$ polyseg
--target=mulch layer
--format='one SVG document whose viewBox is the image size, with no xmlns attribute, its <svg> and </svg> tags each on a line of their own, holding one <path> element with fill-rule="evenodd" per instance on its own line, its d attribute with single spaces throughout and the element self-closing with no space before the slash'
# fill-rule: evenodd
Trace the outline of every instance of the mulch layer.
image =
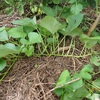
<svg viewBox="0 0 100 100">
<path fill-rule="evenodd" d="M 60 74 L 64 69 L 68 69 L 71 73 L 75 72 L 82 68 L 83 65 L 89 63 L 89 58 L 83 58 L 79 59 L 71 57 L 48 57 L 42 56 L 44 57 L 35 57 L 25 58 L 25 57 L 20 59 L 15 63 L 13 67 L 8 74 L 4 80 L 0 84 L 0 100 L 59 100 L 59 99 L 54 93 L 52 90 L 54 87 L 54 85 L 58 78 Z"/>
</svg>

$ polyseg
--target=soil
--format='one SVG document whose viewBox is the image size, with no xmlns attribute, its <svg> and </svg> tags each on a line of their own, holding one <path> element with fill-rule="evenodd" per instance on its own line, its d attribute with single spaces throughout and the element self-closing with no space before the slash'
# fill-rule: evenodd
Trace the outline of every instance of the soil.
<svg viewBox="0 0 100 100">
<path fill-rule="evenodd" d="M 7 27 L 13 27 L 16 26 L 11 23 L 15 20 L 17 20 L 23 18 L 17 14 L 19 13 L 16 12 L 11 15 L 1 14 L 0 15 L 0 27 L 4 26 Z"/>
</svg>

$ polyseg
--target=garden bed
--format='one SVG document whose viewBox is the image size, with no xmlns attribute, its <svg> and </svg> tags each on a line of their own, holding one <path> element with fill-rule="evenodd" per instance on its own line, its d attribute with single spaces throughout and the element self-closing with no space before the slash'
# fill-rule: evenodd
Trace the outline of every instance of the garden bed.
<svg viewBox="0 0 100 100">
<path fill-rule="evenodd" d="M 61 2 L 58 6 L 53 0 L 53 3 L 49 4 L 42 9 L 41 10 L 41 4 L 39 9 L 38 4 L 36 0 L 36 6 L 32 7 L 37 11 L 32 14 L 32 9 L 26 4 L 25 8 L 26 12 L 21 16 L 16 12 L 9 16 L 5 14 L 1 14 L 0 17 L 1 37 L 3 36 L 2 40 L 0 41 L 1 45 L 1 50 L 4 49 L 3 54 L 6 48 L 8 50 L 7 54 L 1 55 L 0 61 L 2 61 L 4 65 L 5 68 L 1 68 L 0 77 L 0 100 L 68 100 L 76 100 L 75 98 L 79 98 L 77 100 L 94 100 L 96 94 L 99 100 L 100 88 L 100 67 L 99 69 L 100 63 L 100 35 L 97 34 L 100 33 L 100 23 L 97 27 L 95 26 L 95 30 L 91 36 L 88 35 L 88 30 L 89 32 L 90 27 L 96 19 L 98 17 L 93 8 L 93 11 L 89 5 L 87 8 L 82 8 L 82 4 L 80 7 L 80 4 L 74 5 L 75 1 L 72 1 L 68 3 L 63 3 L 68 6 L 73 5 L 71 10 L 65 7 L 65 11 L 66 10 L 70 11 L 70 15 L 65 15 L 64 8 Z M 82 9 L 78 11 L 73 9 L 73 7 L 78 7 Z M 53 8 L 55 11 L 55 6 L 57 6 L 57 12 L 53 12 Z M 47 12 L 46 9 L 48 9 L 52 12 L 50 13 Z M 59 10 L 61 10 L 62 16 L 59 14 Z M 62 9 L 58 9 L 61 4 Z M 5 36 L 2 35 L 4 31 Z M 33 18 L 34 13 L 36 16 Z M 57 17 L 57 13 L 60 17 Z M 85 17 L 83 19 L 83 13 Z M 25 17 L 31 17 L 29 18 L 23 18 Z M 8 47 L 5 47 L 7 43 Z M 45 11 L 41 13 L 42 10 Z M 12 25 L 12 21 L 14 21 L 13 23 Z M 56 13 L 56 18 L 55 16 Z M 7 61 L 7 66 L 6 64 Z"/>
</svg>

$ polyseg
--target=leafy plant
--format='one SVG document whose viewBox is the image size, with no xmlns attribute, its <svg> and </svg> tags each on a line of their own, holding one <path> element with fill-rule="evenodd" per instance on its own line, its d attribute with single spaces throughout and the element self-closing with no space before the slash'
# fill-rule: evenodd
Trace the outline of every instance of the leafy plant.
<svg viewBox="0 0 100 100">
<path fill-rule="evenodd" d="M 100 81 L 100 79 L 95 80 L 91 86 L 91 84 L 87 84 L 87 81 L 91 81 L 92 77 L 93 69 L 92 65 L 88 64 L 84 66 L 83 67 L 80 72 L 75 73 L 71 75 L 70 74 L 68 70 L 64 70 L 61 74 L 56 84 L 55 83 L 55 88 L 54 93 L 55 91 L 56 95 L 60 97 L 60 100 L 82 100 L 84 98 L 92 98 L 93 95 L 95 95 L 91 93 L 92 89 L 91 87 L 91 91 L 87 89 L 89 88 L 88 87 L 92 86 L 90 87 L 98 86 L 98 89 L 100 89 L 99 83 Z M 92 96 L 89 97 L 90 93 Z"/>
<path fill-rule="evenodd" d="M 93 32 L 91 37 L 90 37 L 83 32 L 81 28 L 79 28 L 80 25 L 84 19 L 84 15 L 82 12 L 83 8 L 87 6 L 87 2 L 92 6 L 94 7 L 96 2 L 96 10 L 98 13 L 98 0 L 90 0 L 92 1 L 86 0 L 44 0 L 40 1 L 28 0 L 5 0 L 5 1 L 9 6 L 11 6 L 6 9 L 10 15 L 14 10 L 18 11 L 20 15 L 24 14 L 24 8 L 27 4 L 30 8 L 31 12 L 35 14 L 36 16 L 31 19 L 32 18 L 25 18 L 18 20 L 13 21 L 12 23 L 17 25 L 16 27 L 10 28 L 1 27 L 0 30 L 0 71 L 1 71 L 7 66 L 5 58 L 9 57 L 7 56 L 23 53 L 28 57 L 34 55 L 39 56 L 43 55 L 52 56 L 52 55 L 59 56 L 64 56 L 80 57 L 89 56 L 87 55 L 85 50 L 86 48 L 89 50 L 98 43 L 100 42 L 100 36 L 98 32 Z M 96 54 L 91 50 L 90 55 L 92 55 L 90 59 L 90 64 L 84 65 L 82 69 L 79 72 L 71 73 L 67 70 L 64 70 L 61 74 L 56 84 L 55 85 L 55 91 L 54 91 L 60 98 L 60 100 L 82 100 L 83 98 L 87 98 L 93 100 L 95 100 L 94 99 L 96 95 L 99 99 L 100 87 L 100 78 L 95 79 L 97 80 L 92 80 L 92 76 L 95 74 L 100 73 L 100 72 L 95 73 L 93 67 L 93 65 L 98 66 L 96 67 L 100 68 L 100 56 Z M 73 52 L 74 52 L 76 46 L 75 41 L 75 37 L 79 37 L 80 40 L 83 44 L 84 45 L 82 50 L 80 54 L 76 56 L 74 56 Z M 69 36 L 72 37 L 71 43 L 70 44 L 67 49 L 68 50 L 66 54 L 65 54 L 64 50 L 66 49 L 66 41 Z M 72 51 L 71 55 L 70 51 Z M 61 49 L 61 54 L 60 52 Z"/>
</svg>

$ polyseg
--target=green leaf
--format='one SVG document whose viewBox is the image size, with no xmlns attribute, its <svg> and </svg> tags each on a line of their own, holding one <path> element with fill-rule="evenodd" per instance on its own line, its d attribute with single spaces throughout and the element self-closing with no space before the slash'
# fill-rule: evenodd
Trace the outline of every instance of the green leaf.
<svg viewBox="0 0 100 100">
<path fill-rule="evenodd" d="M 23 26 L 27 26 L 34 27 L 35 24 L 36 26 L 36 18 L 34 17 L 33 19 L 27 18 L 19 19 L 21 20 L 16 20 L 11 23 L 21 25 Z"/>
<path fill-rule="evenodd" d="M 0 71 L 2 71 L 6 66 L 6 61 L 0 58 Z"/>
<path fill-rule="evenodd" d="M 64 93 L 61 97 L 60 100 L 74 100 L 71 98 L 69 98 L 68 93 Z"/>
<path fill-rule="evenodd" d="M 82 87 L 78 89 L 74 92 L 73 97 L 73 98 L 77 98 L 75 100 L 79 99 L 80 100 L 82 99 L 80 98 L 83 98 L 87 96 L 88 94 L 88 92 L 86 88 Z"/>
<path fill-rule="evenodd" d="M 14 11 L 13 7 L 7 7 L 5 10 L 6 14 L 11 16 L 12 15 Z"/>
<path fill-rule="evenodd" d="M 0 28 L 0 32 L 4 30 L 5 30 L 5 26 L 1 27 Z"/>
<path fill-rule="evenodd" d="M 42 10 L 49 16 L 55 16 L 56 14 L 54 10 L 49 7 L 45 6 L 42 6 Z"/>
<path fill-rule="evenodd" d="M 12 5 L 14 4 L 14 1 L 10 0 L 4 0 L 7 4 Z"/>
<path fill-rule="evenodd" d="M 87 97 L 89 100 L 100 100 L 100 94 L 94 93 L 93 93 L 92 97 L 91 95 Z"/>
<path fill-rule="evenodd" d="M 56 84 L 56 87 L 58 85 L 65 84 L 67 81 L 68 80 L 70 79 L 70 74 L 68 70 L 64 70 L 61 74 Z"/>
<path fill-rule="evenodd" d="M 100 38 L 100 36 L 99 32 L 93 31 L 92 34 L 93 37 L 95 37 L 99 36 Z M 98 39 L 98 43 L 100 44 L 100 39 Z"/>
<path fill-rule="evenodd" d="M 88 36 L 84 34 L 83 33 L 80 37 L 81 42 L 84 43 L 87 48 L 90 49 L 96 44 L 98 40 L 96 38 L 88 37 Z"/>
<path fill-rule="evenodd" d="M 33 46 L 29 46 L 27 50 L 26 52 L 25 50 L 25 53 L 28 57 L 33 55 L 34 51 L 34 47 Z"/>
<path fill-rule="evenodd" d="M 23 27 L 21 26 L 17 26 L 19 27 L 11 28 L 8 32 L 9 36 L 10 36 L 14 38 L 24 38 L 26 35 L 25 31 L 24 33 L 23 31 Z"/>
<path fill-rule="evenodd" d="M 94 55 L 90 58 L 90 62 L 97 66 L 100 66 L 100 56 L 99 55 L 97 56 L 98 55 Z"/>
<path fill-rule="evenodd" d="M 6 31 L 4 30 L 0 32 L 0 41 L 7 41 L 8 39 L 8 35 Z"/>
<path fill-rule="evenodd" d="M 91 7 L 95 8 L 96 6 L 96 0 L 87 0 L 87 2 Z"/>
<path fill-rule="evenodd" d="M 29 43 L 29 41 L 24 38 L 21 38 L 20 40 L 21 44 L 23 44 L 28 45 Z"/>
<path fill-rule="evenodd" d="M 10 54 L 17 53 L 18 53 L 18 50 L 16 46 L 15 48 L 15 45 L 11 43 L 8 43 L 4 45 L 0 45 L 0 58 L 3 57 L 4 57 Z"/>
<path fill-rule="evenodd" d="M 78 36 L 79 36 L 84 33 L 82 31 L 80 28 L 77 28 L 75 29 L 69 33 L 69 32 L 65 35 L 68 35 L 73 37 Z"/>
<path fill-rule="evenodd" d="M 63 88 L 57 88 L 59 89 L 55 89 L 54 92 L 57 96 L 59 96 L 63 95 L 64 91 Z"/>
<path fill-rule="evenodd" d="M 82 38 L 86 41 L 86 40 L 93 41 L 98 40 L 96 41 L 100 40 L 100 36 L 90 37 L 84 34 L 82 34 L 81 37 Z"/>
<path fill-rule="evenodd" d="M 69 0 L 69 3 L 75 3 L 77 1 L 75 0 Z"/>
<path fill-rule="evenodd" d="M 100 89 L 100 77 L 98 78 L 97 79 L 93 81 L 93 85 L 98 86 Z"/>
<path fill-rule="evenodd" d="M 72 31 L 79 26 L 83 19 L 83 14 L 76 14 L 78 15 L 73 15 L 68 17 L 67 19 L 68 23 L 67 32 L 71 32 Z"/>
<path fill-rule="evenodd" d="M 49 44 L 51 44 L 52 46 L 53 42 L 55 43 L 58 43 L 57 39 L 55 38 L 47 38 L 48 45 Z"/>
<path fill-rule="evenodd" d="M 60 0 L 53 0 L 53 1 L 55 4 L 59 4 L 60 2 Z"/>
<path fill-rule="evenodd" d="M 76 5 L 72 5 L 71 10 L 72 13 L 75 14 L 79 14 L 81 12 L 83 8 L 81 4 L 76 4 L 78 5 L 74 4 Z"/>
<path fill-rule="evenodd" d="M 93 37 L 100 36 L 99 31 L 98 33 L 95 29 L 92 33 L 92 35 Z"/>
<path fill-rule="evenodd" d="M 88 36 L 85 34 L 81 34 L 80 37 L 81 42 L 83 43 L 87 43 L 88 41 L 89 36 Z"/>
<path fill-rule="evenodd" d="M 52 36 L 51 35 L 50 31 L 49 31 L 43 27 L 40 26 L 39 29 L 40 34 L 41 32 L 41 36 L 46 37 Z"/>
<path fill-rule="evenodd" d="M 27 26 L 23 26 L 23 28 L 24 32 L 28 34 L 28 33 L 33 31 L 35 29 L 33 27 Z"/>
<path fill-rule="evenodd" d="M 63 11 L 61 10 L 59 11 L 62 11 L 61 16 L 61 17 L 65 19 L 69 16 L 73 14 L 70 12 L 70 7 L 66 6 L 67 7 L 64 7 Z M 66 12 L 67 12 L 67 13 L 66 14 Z"/>
<path fill-rule="evenodd" d="M 40 26 L 41 26 L 45 28 L 53 34 L 57 32 L 58 30 L 62 28 L 60 23 L 53 17 L 49 16 L 44 17 L 41 21 L 40 24 Z"/>
<path fill-rule="evenodd" d="M 32 44 L 37 43 L 41 43 L 42 42 L 42 38 L 41 37 L 38 33 L 34 32 L 30 32 L 29 34 L 28 32 L 29 43 Z"/>
<path fill-rule="evenodd" d="M 18 8 L 18 11 L 21 17 L 22 14 L 24 14 L 24 4 L 23 6 L 22 2 Z"/>
<path fill-rule="evenodd" d="M 71 86 L 72 86 L 74 91 L 77 89 L 81 88 L 84 84 L 82 78 L 81 80 L 80 74 L 76 73 L 75 73 L 72 78 L 72 80 L 79 78 L 80 78 L 80 79 L 72 83 L 71 82 Z"/>
<path fill-rule="evenodd" d="M 88 80 L 89 80 L 93 77 L 91 76 L 93 75 L 89 74 L 93 72 L 93 68 L 92 65 L 88 64 L 86 66 L 85 64 L 80 72 L 80 75 L 83 79 Z"/>
</svg>

